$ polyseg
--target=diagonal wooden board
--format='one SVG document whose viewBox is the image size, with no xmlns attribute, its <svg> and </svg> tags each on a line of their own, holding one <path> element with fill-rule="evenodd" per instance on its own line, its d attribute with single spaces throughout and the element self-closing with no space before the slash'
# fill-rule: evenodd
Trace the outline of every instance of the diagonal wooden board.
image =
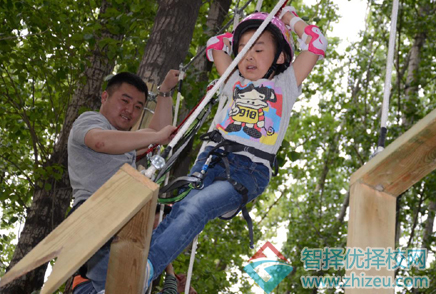
<svg viewBox="0 0 436 294">
<path fill-rule="evenodd" d="M 157 196 L 158 186 L 126 163 L 125 165 L 84 203 L 8 272 L 0 279 L 0 287 L 8 283 L 35 268 L 57 257 L 52 273 L 42 289 L 41 294 L 52 293 L 104 244 L 130 220 L 146 203 Z M 99 223 L 98 227 L 90 225 Z"/>
<path fill-rule="evenodd" d="M 111 243 L 110 254 L 105 290 L 107 294 L 116 294 L 120 293 L 127 294 L 142 294 L 144 291 L 145 275 L 150 242 L 153 229 L 153 225 L 155 218 L 155 212 L 157 204 L 157 193 L 117 234 Z"/>
<path fill-rule="evenodd" d="M 396 197 L 420 180 L 436 168 L 436 108 L 406 132 L 389 145 L 385 149 L 354 173 L 351 177 L 350 182 L 350 186 L 357 182 L 363 183 L 379 191 L 382 191 Z"/>
</svg>

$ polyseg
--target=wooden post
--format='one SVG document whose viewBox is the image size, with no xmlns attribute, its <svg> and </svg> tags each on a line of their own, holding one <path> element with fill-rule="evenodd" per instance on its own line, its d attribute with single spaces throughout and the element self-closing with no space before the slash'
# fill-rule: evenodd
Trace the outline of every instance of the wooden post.
<svg viewBox="0 0 436 294">
<path fill-rule="evenodd" d="M 348 225 L 348 232 L 347 247 L 351 249 L 362 249 L 364 253 L 367 247 L 376 248 L 395 248 L 395 225 L 396 203 L 396 198 L 388 194 L 376 190 L 364 184 L 356 182 L 351 188 L 350 195 L 350 215 Z M 390 277 L 393 282 L 394 275 L 394 271 L 389 271 L 384 267 L 377 271 L 373 266 L 368 269 L 358 270 L 347 270 L 346 276 L 350 277 L 353 273 L 355 277 L 361 277 L 362 272 L 366 276 L 375 276 Z M 346 288 L 346 294 L 374 293 L 393 294 L 395 288 L 387 289 L 360 289 Z M 360 282 L 358 287 L 362 286 Z M 351 278 L 349 283 L 351 286 Z M 354 284 L 356 285 L 356 279 Z"/>
</svg>

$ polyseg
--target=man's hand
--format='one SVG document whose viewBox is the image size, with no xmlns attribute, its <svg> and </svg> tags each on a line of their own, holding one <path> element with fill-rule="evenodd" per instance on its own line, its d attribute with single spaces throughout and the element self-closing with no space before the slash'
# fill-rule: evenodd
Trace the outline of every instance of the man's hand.
<svg viewBox="0 0 436 294">
<path fill-rule="evenodd" d="M 157 137 L 157 144 L 164 145 L 168 144 L 171 141 L 175 134 L 174 133 L 177 128 L 174 126 L 168 125 L 156 133 Z"/>
<path fill-rule="evenodd" d="M 177 85 L 179 76 L 179 70 L 171 69 L 167 74 L 165 78 L 163 83 L 160 86 L 160 91 L 163 92 L 169 92 Z"/>
<path fill-rule="evenodd" d="M 175 274 L 174 269 L 171 263 L 169 264 L 168 265 L 165 270 L 167 274 L 171 275 L 175 277 Z"/>
<path fill-rule="evenodd" d="M 185 274 L 177 274 L 176 276 L 178 283 L 178 292 L 180 293 L 184 292 L 187 280 L 187 278 Z M 189 294 L 197 294 L 197 291 L 191 286 L 190 285 Z"/>
</svg>

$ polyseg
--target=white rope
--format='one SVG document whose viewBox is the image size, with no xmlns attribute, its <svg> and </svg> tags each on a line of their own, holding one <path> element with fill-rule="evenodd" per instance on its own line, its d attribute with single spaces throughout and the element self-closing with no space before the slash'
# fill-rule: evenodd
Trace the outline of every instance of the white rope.
<svg viewBox="0 0 436 294">
<path fill-rule="evenodd" d="M 178 116 L 179 109 L 180 107 L 180 103 L 182 95 L 181 94 L 178 90 L 176 103 L 174 116 L 173 121 L 173 126 L 177 126 Z M 185 74 L 183 64 L 180 64 L 179 69 L 179 75 L 178 80 L 180 84 L 184 78 Z"/>
<path fill-rule="evenodd" d="M 263 0 L 258 0 L 256 4 L 256 11 L 259 12 L 261 11 Z"/>
<path fill-rule="evenodd" d="M 382 107 L 381 122 L 381 128 L 386 128 L 389 110 L 389 101 L 390 95 L 392 74 L 393 66 L 393 62 L 395 46 L 396 29 L 398 12 L 399 0 L 394 0 L 393 5 L 391 19 L 390 35 L 389 42 L 387 62 L 386 69 L 386 74 L 384 88 L 384 94 Z M 385 148 L 382 146 L 378 146 L 378 152 Z"/>
<path fill-rule="evenodd" d="M 172 126 L 177 126 L 178 118 L 178 113 L 179 111 L 181 98 L 182 96 L 179 89 L 177 94 L 177 98 L 176 103 Z M 165 204 L 160 204 L 159 209 L 159 218 L 158 225 L 162 222 L 164 214 Z M 179 73 L 178 82 L 181 83 L 184 78 L 185 74 L 185 73 L 183 65 L 182 63 L 179 67 Z M 169 180 L 169 176 L 165 176 L 164 186 L 168 184 Z M 151 288 L 153 287 L 150 287 L 150 289 L 149 293 L 151 293 Z M 171 155 L 172 151 L 169 155 L 170 157 Z"/>
<path fill-rule="evenodd" d="M 191 251 L 190 261 L 187 274 L 185 288 L 185 293 L 187 294 L 189 293 L 191 278 L 192 280 L 192 275 L 195 258 L 196 251 L 198 242 L 198 235 L 194 238 Z"/>
<path fill-rule="evenodd" d="M 391 20 L 391 28 L 390 33 L 388 54 L 386 70 L 386 75 L 384 89 L 383 108 L 381 122 L 381 127 L 386 127 L 387 117 L 388 115 L 389 101 L 391 85 L 392 72 L 393 68 L 393 62 L 395 46 L 396 29 L 398 10 L 399 0 L 394 0 L 392 13 Z"/>
<path fill-rule="evenodd" d="M 239 24 L 239 20 L 241 16 L 242 12 L 242 10 L 239 10 L 239 1 L 238 1 L 235 7 L 234 11 L 233 28 L 235 29 L 238 24 Z"/>
</svg>

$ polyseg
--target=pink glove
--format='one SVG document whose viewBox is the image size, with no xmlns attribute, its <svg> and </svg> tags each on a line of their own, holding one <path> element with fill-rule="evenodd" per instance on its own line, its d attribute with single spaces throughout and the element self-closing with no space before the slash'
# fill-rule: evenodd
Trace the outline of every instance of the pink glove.
<svg viewBox="0 0 436 294">
<path fill-rule="evenodd" d="M 233 35 L 229 32 L 216 36 L 212 37 L 207 41 L 206 55 L 209 61 L 214 62 L 213 57 L 212 50 L 218 50 L 223 51 L 229 55 L 231 54 L 231 46 L 229 47 L 224 43 L 223 39 L 225 38 L 229 39 L 230 42 L 232 42 Z"/>
</svg>

